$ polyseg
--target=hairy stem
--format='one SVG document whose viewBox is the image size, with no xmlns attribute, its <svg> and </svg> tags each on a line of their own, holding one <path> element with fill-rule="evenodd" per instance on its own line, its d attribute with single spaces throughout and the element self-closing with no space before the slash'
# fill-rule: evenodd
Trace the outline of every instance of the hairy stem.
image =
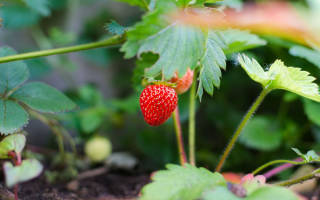
<svg viewBox="0 0 320 200">
<path fill-rule="evenodd" d="M 173 116 L 175 131 L 177 139 L 178 148 L 180 161 L 181 165 L 183 165 L 188 162 L 187 161 L 186 155 L 184 147 L 182 132 L 180 121 L 178 106 L 177 106 L 176 110 L 173 112 Z"/>
<path fill-rule="evenodd" d="M 13 61 L 22 60 L 40 57 L 48 56 L 53 55 L 62 54 L 80 51 L 92 49 L 96 48 L 107 47 L 119 44 L 121 44 L 125 41 L 125 37 L 124 35 L 118 36 L 120 35 L 116 35 L 105 40 L 101 41 L 78 45 L 67 47 L 53 49 L 38 51 L 7 56 L 3 57 L 0 58 L 0 63 L 12 62 Z"/>
<path fill-rule="evenodd" d="M 275 164 L 286 163 L 294 165 L 299 165 L 307 163 L 304 161 L 299 162 L 299 161 L 283 160 L 273 160 L 275 161 L 271 161 L 261 166 L 251 173 L 255 175 L 257 174 L 264 169 L 270 166 Z"/>
<path fill-rule="evenodd" d="M 224 152 L 216 168 L 216 171 L 219 172 L 221 171 L 222 167 L 233 148 L 233 147 L 241 133 L 244 128 L 255 112 L 261 104 L 266 96 L 270 91 L 271 90 L 265 89 L 264 88 L 256 100 L 252 105 L 244 117 L 237 129 L 233 135 Z"/>
<path fill-rule="evenodd" d="M 196 76 L 197 78 L 196 69 L 194 72 L 194 78 L 193 82 L 191 86 L 190 94 L 189 111 L 189 158 L 190 164 L 195 166 L 196 165 L 195 148 L 195 138 L 196 134 L 195 129 L 195 118 L 196 112 L 195 114 L 196 94 Z"/>
<path fill-rule="evenodd" d="M 301 177 L 294 179 L 286 181 L 276 184 L 276 185 L 283 186 L 290 186 L 296 184 L 301 183 L 307 180 L 315 178 L 318 178 L 320 174 L 320 169 L 317 169 L 315 170 L 311 173 Z"/>
</svg>

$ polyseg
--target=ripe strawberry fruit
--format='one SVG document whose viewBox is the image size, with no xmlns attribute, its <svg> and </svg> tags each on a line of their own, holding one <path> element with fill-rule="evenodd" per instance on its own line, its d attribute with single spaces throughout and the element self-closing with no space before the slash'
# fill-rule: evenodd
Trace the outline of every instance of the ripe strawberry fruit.
<svg viewBox="0 0 320 200">
<path fill-rule="evenodd" d="M 177 94 L 174 89 L 168 86 L 161 84 L 157 84 L 155 85 L 150 85 L 145 88 L 142 92 L 140 96 L 140 107 L 145 120 L 149 125 L 153 126 L 157 126 L 162 124 L 171 116 L 172 112 L 176 109 L 178 100 Z"/>
<path fill-rule="evenodd" d="M 171 80 L 172 83 L 176 83 L 176 85 L 175 89 L 178 94 L 182 94 L 186 92 L 190 87 L 193 81 L 193 77 L 194 73 L 189 67 L 186 73 L 183 77 L 179 78 L 178 77 L 177 72 L 175 75 Z"/>
</svg>

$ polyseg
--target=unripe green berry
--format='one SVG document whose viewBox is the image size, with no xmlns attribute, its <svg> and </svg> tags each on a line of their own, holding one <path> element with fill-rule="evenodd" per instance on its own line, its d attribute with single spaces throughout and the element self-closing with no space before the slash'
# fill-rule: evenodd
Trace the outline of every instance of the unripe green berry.
<svg viewBox="0 0 320 200">
<path fill-rule="evenodd" d="M 112 145 L 110 141 L 106 138 L 102 137 L 95 137 L 86 142 L 85 147 L 85 152 L 89 159 L 93 162 L 102 162 L 106 160 L 108 158 L 112 151 Z"/>
</svg>

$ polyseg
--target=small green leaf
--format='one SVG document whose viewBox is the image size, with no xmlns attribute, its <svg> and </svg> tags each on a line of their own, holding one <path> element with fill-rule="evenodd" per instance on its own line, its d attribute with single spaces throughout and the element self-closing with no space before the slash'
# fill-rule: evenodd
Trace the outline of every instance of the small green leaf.
<svg viewBox="0 0 320 200">
<path fill-rule="evenodd" d="M 142 195 L 140 199 L 143 200 L 192 200 L 200 198 L 203 192 L 207 190 L 216 186 L 222 186 L 227 185 L 222 175 L 218 173 L 213 173 L 203 168 L 197 168 L 188 164 L 184 165 L 186 166 L 167 165 L 167 170 L 159 171 L 153 176 L 153 182 L 145 186 L 142 190 Z"/>
<path fill-rule="evenodd" d="M 38 111 L 43 112 L 55 113 L 56 112 L 61 112 L 74 109 L 75 105 L 71 100 L 62 93 L 56 89 L 50 86 L 43 83 L 37 82 L 33 82 L 24 85 L 15 92 L 12 97 L 22 102 L 27 105 L 31 108 Z"/>
<path fill-rule="evenodd" d="M 289 49 L 289 53 L 294 56 L 300 57 L 305 59 L 319 68 L 320 68 L 320 52 L 315 50 L 310 49 L 305 47 L 299 46 L 293 46 L 293 47 Z"/>
<path fill-rule="evenodd" d="M 44 16 L 49 16 L 50 14 L 49 1 L 47 0 L 23 0 L 29 8 L 33 9 L 35 11 L 40 14 Z"/>
<path fill-rule="evenodd" d="M 243 199 L 236 196 L 226 187 L 216 187 L 215 189 L 208 191 L 203 194 L 202 200 L 240 200 Z"/>
<path fill-rule="evenodd" d="M 249 59 L 246 55 L 239 55 L 238 59 L 242 67 L 253 80 L 260 83 L 265 88 L 269 90 L 278 89 L 286 90 L 297 94 L 304 97 L 315 101 L 320 102 L 320 97 L 318 84 L 314 83 L 315 78 L 309 75 L 309 73 L 300 69 L 301 68 L 289 67 L 285 66 L 283 62 L 279 60 L 277 60 L 273 63 L 268 71 L 264 71 L 257 61 L 253 59 Z"/>
<path fill-rule="evenodd" d="M 4 134 L 6 135 L 14 132 L 20 129 L 25 125 L 27 124 L 28 120 L 28 115 L 26 111 L 17 103 L 11 100 L 1 100 L 0 98 L 0 133 Z"/>
<path fill-rule="evenodd" d="M 4 138 L 0 143 L 0 159 L 5 159 L 9 158 L 8 153 L 13 151 L 17 153 L 21 153 L 24 147 L 25 147 L 26 139 L 24 135 L 20 134 L 13 134 Z"/>
<path fill-rule="evenodd" d="M 112 34 L 117 35 L 121 35 L 125 33 L 126 29 L 126 28 L 120 25 L 120 24 L 113 20 L 111 20 L 111 22 L 106 25 L 106 27 L 107 31 L 108 31 Z"/>
<path fill-rule="evenodd" d="M 275 199 L 288 200 L 298 200 L 298 197 L 290 190 L 286 188 L 277 186 L 266 186 L 258 189 L 251 193 L 246 199 L 247 200 L 271 200 Z"/>
<path fill-rule="evenodd" d="M 145 52 L 152 52 L 158 54 L 160 56 L 156 63 L 150 68 L 146 70 L 146 75 L 150 77 L 154 77 L 158 75 L 162 72 L 166 80 L 169 80 L 177 71 L 179 75 L 185 74 L 188 68 L 194 69 L 196 66 L 199 59 L 203 54 L 203 48 L 205 40 L 204 36 L 201 30 L 197 28 L 175 24 L 169 26 L 156 34 L 151 36 L 144 41 L 139 50 L 138 54 L 141 54 Z"/>
<path fill-rule="evenodd" d="M 247 31 L 235 30 L 230 29 L 230 30 L 217 31 L 220 34 L 227 45 L 224 49 L 225 54 L 229 54 L 242 51 L 260 46 L 266 45 L 267 42 L 256 35 L 252 34 Z"/>
<path fill-rule="evenodd" d="M 301 153 L 301 151 L 299 149 L 295 148 L 291 148 L 294 152 L 298 154 L 301 158 L 303 158 L 304 161 L 308 163 L 311 162 L 316 162 L 320 161 L 320 157 L 319 156 L 314 150 L 310 150 L 305 154 Z"/>
<path fill-rule="evenodd" d="M 0 95 L 4 94 L 17 87 L 24 83 L 29 77 L 29 73 L 28 68 L 24 62 L 20 61 L 17 61 L 13 62 L 0 64 Z M 7 47 L 4 47 L 0 48 L 0 57 L 2 57 L 16 54 L 16 52 L 11 48 Z"/>
<path fill-rule="evenodd" d="M 311 121 L 319 126 L 320 126 L 320 104 L 316 102 L 305 99 L 303 102 L 304 102 L 304 110 L 307 116 Z"/>
<path fill-rule="evenodd" d="M 266 151 L 275 149 L 280 146 L 282 139 L 282 133 L 280 129 L 278 124 L 273 120 L 270 118 L 263 116 L 256 116 L 250 121 L 243 131 L 243 132 L 240 137 L 240 142 L 244 144 L 249 147 L 261 150 L 265 150 Z"/>
<path fill-rule="evenodd" d="M 9 162 L 5 162 L 3 167 L 5 176 L 5 180 L 7 187 L 12 187 L 17 184 L 23 182 L 28 181 L 40 175 L 43 169 L 43 167 L 40 162 L 34 159 L 23 160 L 20 166 L 14 166 Z"/>
</svg>

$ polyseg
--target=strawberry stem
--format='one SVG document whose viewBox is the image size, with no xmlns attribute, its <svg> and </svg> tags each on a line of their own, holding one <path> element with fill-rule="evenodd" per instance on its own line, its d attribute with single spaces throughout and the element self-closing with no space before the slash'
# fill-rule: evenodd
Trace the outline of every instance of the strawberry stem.
<svg viewBox="0 0 320 200">
<path fill-rule="evenodd" d="M 195 150 L 195 134 L 196 136 L 195 129 L 195 111 L 196 87 L 196 80 L 197 76 L 196 73 L 197 73 L 195 69 L 194 74 L 194 78 L 193 82 L 191 86 L 190 94 L 189 111 L 189 158 L 190 164 L 194 166 L 196 165 Z"/>
<path fill-rule="evenodd" d="M 262 103 L 264 99 L 270 91 L 269 89 L 265 88 L 264 88 L 258 97 L 252 105 L 244 117 L 237 129 L 233 135 L 224 152 L 216 168 L 216 172 L 220 172 L 227 158 L 232 150 L 234 145 L 236 142 L 242 131 L 245 127 L 249 121 L 252 117 L 255 112 L 261 104 Z"/>
<path fill-rule="evenodd" d="M 185 152 L 183 140 L 182 131 L 180 121 L 178 105 L 176 109 L 173 113 L 173 117 L 175 129 L 175 133 L 176 133 L 178 147 L 179 155 L 181 165 L 183 165 L 187 163 L 186 153 Z"/>
</svg>

